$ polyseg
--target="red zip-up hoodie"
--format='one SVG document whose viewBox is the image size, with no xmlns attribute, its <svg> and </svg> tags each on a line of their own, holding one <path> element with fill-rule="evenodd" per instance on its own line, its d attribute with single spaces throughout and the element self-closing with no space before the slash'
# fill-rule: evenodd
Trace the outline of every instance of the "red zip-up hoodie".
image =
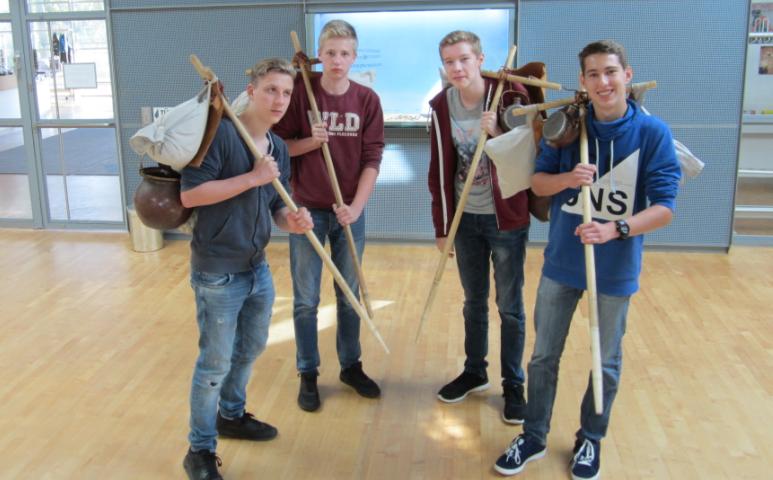
<svg viewBox="0 0 773 480">
<path fill-rule="evenodd" d="M 447 237 L 456 207 L 454 183 L 457 165 L 457 154 L 453 142 L 451 130 L 449 109 L 446 88 L 429 102 L 432 109 L 431 135 L 431 153 L 428 177 L 428 185 L 432 199 L 431 208 L 436 237 Z M 498 228 L 501 231 L 514 230 L 528 225 L 530 221 L 527 192 L 523 191 L 505 200 L 502 196 L 494 163 L 490 161 L 492 191 Z M 510 91 L 503 95 L 501 101 L 505 107 L 511 105 L 517 98 L 521 98 L 523 104 L 529 104 L 529 94 L 522 84 L 508 82 L 505 89 Z M 484 78 L 486 91 L 496 89 L 497 80 Z"/>
</svg>

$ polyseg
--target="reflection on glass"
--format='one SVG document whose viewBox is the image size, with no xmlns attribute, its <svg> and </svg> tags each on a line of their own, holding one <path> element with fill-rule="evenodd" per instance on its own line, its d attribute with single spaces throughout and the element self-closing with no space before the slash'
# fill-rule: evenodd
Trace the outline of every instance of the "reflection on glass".
<svg viewBox="0 0 773 480">
<path fill-rule="evenodd" d="M 30 194 L 26 154 L 24 145 L 22 128 L 0 128 L 0 218 L 31 219 L 32 213 L 31 198 Z"/>
<path fill-rule="evenodd" d="M 9 7 L 9 1 L 7 0 L 0 0 L 0 13 L 8 13 L 10 12 Z"/>
<path fill-rule="evenodd" d="M 104 1 L 98 0 L 27 0 L 28 12 L 64 12 L 87 11 L 99 11 L 104 10 Z"/>
<path fill-rule="evenodd" d="M 42 155 L 48 195 L 49 217 L 54 220 L 122 221 L 122 211 L 115 132 L 114 128 L 78 128 L 74 129 L 42 129 Z"/>
<path fill-rule="evenodd" d="M 18 90 L 17 73 L 14 69 L 14 48 L 10 22 L 0 22 L 0 118 L 20 118 L 20 108 Z"/>
<path fill-rule="evenodd" d="M 33 60 L 35 71 L 37 100 L 39 119 L 104 119 L 113 117 L 112 90 L 105 20 L 89 20 L 84 21 L 30 22 L 30 33 L 33 49 Z M 69 88 L 65 81 L 65 70 L 83 70 L 82 66 L 96 72 L 95 87 L 81 88 Z"/>
</svg>

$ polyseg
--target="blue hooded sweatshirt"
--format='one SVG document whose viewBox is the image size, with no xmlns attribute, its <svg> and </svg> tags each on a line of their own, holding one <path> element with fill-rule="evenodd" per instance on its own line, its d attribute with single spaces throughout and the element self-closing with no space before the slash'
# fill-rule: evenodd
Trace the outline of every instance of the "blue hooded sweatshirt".
<svg viewBox="0 0 773 480">
<path fill-rule="evenodd" d="M 673 211 L 681 174 L 669 128 L 659 118 L 643 113 L 636 103 L 630 100 L 624 117 L 611 122 L 601 122 L 595 119 L 592 104 L 588 111 L 589 162 L 597 165 L 597 175 L 591 188 L 592 218 L 602 223 L 628 218 L 652 205 L 662 205 Z M 584 246 L 574 232 L 577 226 L 582 223 L 582 208 L 579 189 L 568 188 L 552 196 L 548 244 L 544 252 L 543 275 L 559 283 L 580 289 L 586 289 Z M 612 240 L 595 247 L 597 290 L 604 295 L 627 296 L 637 292 L 642 257 L 643 235 L 637 235 L 624 240 Z M 551 148 L 542 140 L 541 152 L 536 162 L 535 172 L 557 174 L 571 171 L 580 160 L 579 141 L 560 149 Z"/>
</svg>

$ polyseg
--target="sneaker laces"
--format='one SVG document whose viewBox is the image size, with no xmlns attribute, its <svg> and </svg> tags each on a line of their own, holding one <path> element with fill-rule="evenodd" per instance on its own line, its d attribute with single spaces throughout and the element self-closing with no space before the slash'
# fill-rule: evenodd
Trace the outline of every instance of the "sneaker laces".
<svg viewBox="0 0 773 480">
<path fill-rule="evenodd" d="M 210 457 L 215 460 L 215 462 L 218 468 L 222 466 L 222 461 L 220 457 L 214 452 L 209 451 L 205 451 L 201 453 L 205 456 Z"/>
<path fill-rule="evenodd" d="M 521 461 L 520 456 L 520 447 L 524 442 L 523 436 L 519 436 L 514 439 L 508 447 L 505 452 L 506 456 L 506 460 L 510 460 L 510 458 L 513 458 L 516 464 L 520 464 Z"/>
<path fill-rule="evenodd" d="M 591 467 L 593 462 L 595 458 L 595 448 L 592 442 L 588 439 L 584 439 L 584 440 L 578 451 L 574 456 L 575 464 L 578 464 L 586 466 Z"/>
</svg>

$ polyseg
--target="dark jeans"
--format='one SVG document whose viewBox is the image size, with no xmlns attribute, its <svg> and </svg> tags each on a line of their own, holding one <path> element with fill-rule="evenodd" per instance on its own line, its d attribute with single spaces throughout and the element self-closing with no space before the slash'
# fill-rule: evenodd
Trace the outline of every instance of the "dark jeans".
<svg viewBox="0 0 773 480">
<path fill-rule="evenodd" d="M 483 376 L 486 375 L 488 346 L 488 302 L 490 278 L 490 259 L 493 264 L 497 307 L 501 321 L 501 364 L 502 386 L 524 384 L 525 378 L 522 363 L 525 335 L 525 318 L 522 294 L 524 279 L 525 246 L 528 238 L 528 227 L 509 231 L 499 231 L 495 215 L 486 215 L 463 213 L 454 243 L 458 268 L 465 296 L 463 312 L 465 324 L 465 371 Z"/>
<path fill-rule="evenodd" d="M 314 372 L 321 365 L 318 347 L 318 312 L 323 262 L 304 234 L 290 234 L 290 254 L 294 299 L 294 307 L 293 312 L 297 352 L 296 357 L 297 367 L 300 372 Z M 309 209 L 314 223 L 313 232 L 323 245 L 330 238 L 331 258 L 355 296 L 359 299 L 359 284 L 355 265 L 350 254 L 344 230 L 331 210 Z M 359 341 L 360 327 L 360 318 L 347 299 L 338 284 L 334 284 L 336 296 L 337 318 L 336 345 L 341 368 L 347 368 L 358 362 L 361 354 L 361 346 Z M 365 238 L 365 213 L 363 212 L 357 222 L 350 224 L 359 260 L 363 256 Z"/>
</svg>

